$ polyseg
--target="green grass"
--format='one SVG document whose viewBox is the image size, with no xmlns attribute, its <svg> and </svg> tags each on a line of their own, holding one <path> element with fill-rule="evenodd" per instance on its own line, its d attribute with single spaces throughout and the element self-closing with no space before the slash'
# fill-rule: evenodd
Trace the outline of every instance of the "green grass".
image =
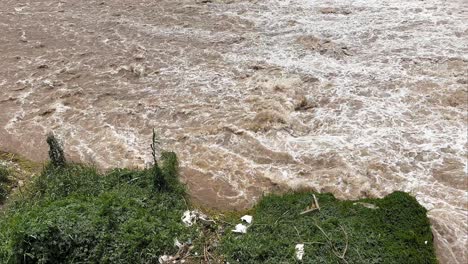
<svg viewBox="0 0 468 264">
<path fill-rule="evenodd" d="M 301 192 L 266 196 L 252 209 L 246 212 L 229 212 L 223 215 L 218 212 L 210 212 L 216 224 L 207 225 L 202 223 L 186 228 L 181 221 L 182 212 L 187 210 L 185 187 L 177 179 L 178 163 L 174 153 L 164 152 L 160 162 L 161 166 L 142 170 L 118 169 L 102 173 L 91 167 L 75 164 L 56 166 L 49 165 L 10 200 L 3 212 L 0 212 L 0 264 L 41 263 L 158 263 L 158 257 L 165 254 L 171 255 L 178 252 L 173 240 L 192 241 L 194 247 L 187 259 L 191 263 L 202 263 L 208 256 L 215 263 L 299 263 L 437 263 L 434 252 L 430 225 L 424 208 L 412 197 L 406 193 L 396 192 L 382 199 L 364 199 L 359 201 L 375 205 L 379 209 L 370 209 L 351 201 L 339 201 L 329 194 L 316 194 L 322 209 L 305 215 L 299 215 L 312 201 L 312 192 Z M 237 224 L 242 213 L 248 213 L 254 215 L 254 221 L 246 234 L 236 234 L 229 231 Z M 295 244 L 305 243 L 305 254 L 302 262 L 295 260 Z M 8 170 L 0 168 L 0 182 L 7 180 Z"/>
<path fill-rule="evenodd" d="M 183 188 L 177 180 L 177 161 L 174 154 L 165 153 L 163 157 L 162 173 L 168 181 L 170 190 L 162 192 L 154 191 L 154 169 L 138 170 L 116 169 L 102 176 L 94 168 L 78 165 L 68 165 L 62 168 L 48 166 L 31 184 L 27 190 L 24 197 L 10 203 L 0 221 L 0 263 L 158 263 L 159 255 L 175 253 L 174 238 L 184 241 L 194 237 L 195 228 L 186 228 L 179 219 L 186 208 Z"/>
<path fill-rule="evenodd" d="M 375 204 L 379 209 L 370 209 L 351 201 L 339 201 L 329 194 L 316 194 L 322 210 L 302 215 L 298 214 L 312 202 L 312 193 L 304 192 L 281 195 L 271 195 L 263 198 L 259 204 L 252 210 L 254 221 L 253 225 L 249 227 L 247 234 L 240 235 L 229 232 L 223 239 L 222 250 L 230 263 L 295 263 L 295 244 L 305 243 L 305 254 L 302 263 L 437 263 L 432 244 L 433 239 L 425 209 L 411 196 L 402 192 L 396 192 L 382 199 L 365 199 L 360 201 Z"/>
<path fill-rule="evenodd" d="M 3 203 L 7 196 L 9 192 L 9 187 L 8 185 L 9 181 L 8 177 L 10 173 L 8 169 L 2 165 L 0 165 L 0 204 Z"/>
</svg>

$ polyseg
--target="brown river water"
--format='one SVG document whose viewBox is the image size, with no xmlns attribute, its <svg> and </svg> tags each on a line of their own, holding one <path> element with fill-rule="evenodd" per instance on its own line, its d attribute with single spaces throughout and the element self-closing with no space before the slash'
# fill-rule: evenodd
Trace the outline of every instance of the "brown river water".
<svg viewBox="0 0 468 264">
<path fill-rule="evenodd" d="M 254 204 L 263 193 L 291 188 L 309 188 L 322 192 L 331 192 L 339 198 L 381 197 L 396 190 L 411 192 L 428 211 L 433 227 L 439 259 L 444 263 L 466 263 L 468 240 L 467 132 L 468 123 L 468 0 L 345 0 L 341 1 L 307 0 L 112 0 L 101 1 L 1 0 L 0 8 L 0 149 L 21 154 L 33 160 L 45 160 L 47 153 L 45 134 L 52 130 L 65 142 L 65 149 L 72 159 L 95 164 L 100 168 L 146 166 L 151 162 L 150 140 L 153 127 L 159 132 L 162 148 L 175 151 L 180 157 L 182 180 L 187 183 L 192 197 L 205 205 L 225 209 L 245 208 Z"/>
</svg>

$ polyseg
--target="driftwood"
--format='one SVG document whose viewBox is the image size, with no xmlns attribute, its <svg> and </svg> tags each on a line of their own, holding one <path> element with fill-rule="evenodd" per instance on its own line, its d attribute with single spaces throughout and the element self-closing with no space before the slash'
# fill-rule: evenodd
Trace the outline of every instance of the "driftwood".
<svg viewBox="0 0 468 264">
<path fill-rule="evenodd" d="M 313 196 L 314 202 L 319 211 L 320 211 L 320 207 L 317 199 L 315 195 L 313 193 Z"/>
<path fill-rule="evenodd" d="M 305 211 L 301 212 L 300 215 L 306 214 L 312 212 L 316 210 L 319 210 L 320 212 L 320 207 L 317 199 L 315 195 L 313 193 L 313 199 L 312 204 L 308 207 L 307 207 Z"/>
<path fill-rule="evenodd" d="M 315 208 L 310 208 L 312 209 L 308 209 L 300 213 L 300 215 L 306 214 L 312 212 L 319 209 Z"/>
</svg>

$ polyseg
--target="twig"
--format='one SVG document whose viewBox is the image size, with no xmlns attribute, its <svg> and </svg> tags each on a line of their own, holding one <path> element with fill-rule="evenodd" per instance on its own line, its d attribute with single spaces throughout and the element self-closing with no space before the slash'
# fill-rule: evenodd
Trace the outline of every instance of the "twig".
<svg viewBox="0 0 468 264">
<path fill-rule="evenodd" d="M 329 237 L 328 236 L 320 226 L 314 221 L 314 225 L 318 228 L 327 239 L 329 242 L 331 241 Z"/>
<path fill-rule="evenodd" d="M 344 232 L 346 241 L 345 248 L 341 256 L 341 257 L 344 261 L 344 258 L 348 248 L 348 236 L 344 228 L 342 228 L 344 227 L 340 225 L 340 227 L 343 231 Z"/>
<path fill-rule="evenodd" d="M 134 181 L 139 179 L 139 177 L 137 177 L 132 179 L 128 181 L 127 180 L 127 184 L 128 184 Z"/>
<path fill-rule="evenodd" d="M 293 225 L 295 230 L 296 230 L 298 236 L 301 241 L 302 241 L 302 237 L 301 237 L 299 232 L 295 225 Z"/>
<path fill-rule="evenodd" d="M 317 199 L 314 193 L 313 196 L 314 202 L 318 210 L 320 211 L 320 207 Z"/>
<path fill-rule="evenodd" d="M 207 245 L 205 242 L 204 249 L 204 257 L 205 263 L 211 263 L 211 259 L 215 259 L 211 253 L 210 254 L 208 247 L 207 249 Z"/>
<path fill-rule="evenodd" d="M 316 210 L 318 210 L 318 208 L 311 208 L 313 209 L 309 209 L 304 211 L 299 214 L 301 215 L 306 214 L 312 212 Z"/>
<path fill-rule="evenodd" d="M 319 242 L 314 242 L 316 241 L 309 242 L 305 241 L 307 242 L 300 242 L 303 244 L 322 244 L 322 245 L 327 243 Z"/>
<path fill-rule="evenodd" d="M 314 225 L 320 230 L 327 240 L 328 243 L 332 249 L 332 251 L 335 255 L 337 257 L 343 261 L 343 262 L 348 263 L 346 259 L 345 260 L 345 255 L 347 251 L 348 247 L 348 236 L 346 232 L 342 226 L 340 224 L 340 227 L 343 231 L 345 235 L 346 240 L 345 244 L 345 248 L 343 252 L 344 253 L 339 254 L 337 249 L 330 238 L 320 226 L 315 222 L 314 221 Z"/>
<path fill-rule="evenodd" d="M 301 212 L 300 215 L 306 214 L 312 212 L 316 210 L 319 210 L 320 212 L 320 207 L 317 199 L 315 195 L 313 193 L 313 200 L 312 204 L 308 207 L 307 207 L 305 211 Z"/>
<path fill-rule="evenodd" d="M 204 245 L 204 259 L 206 263 L 208 261 L 206 253 L 206 245 Z"/>
<path fill-rule="evenodd" d="M 215 259 L 211 253 L 210 253 L 208 249 L 207 248 L 207 252 L 209 259 L 209 263 L 211 263 L 211 259 Z"/>
</svg>

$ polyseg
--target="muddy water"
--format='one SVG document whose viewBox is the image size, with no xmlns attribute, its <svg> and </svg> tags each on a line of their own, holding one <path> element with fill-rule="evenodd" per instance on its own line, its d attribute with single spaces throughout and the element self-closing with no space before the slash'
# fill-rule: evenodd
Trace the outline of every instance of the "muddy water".
<svg viewBox="0 0 468 264">
<path fill-rule="evenodd" d="M 396 190 L 411 192 L 429 211 L 440 259 L 446 263 L 467 263 L 467 197 L 468 4 L 464 1 L 420 0 L 292 1 L 187 0 L 33 1 L 1 0 L 0 6 L 0 149 L 20 153 L 36 160 L 44 159 L 46 154 L 44 135 L 53 129 L 66 143 L 66 151 L 73 159 L 94 163 L 104 168 L 119 166 L 144 166 L 150 162 L 149 142 L 152 128 L 157 128 L 163 148 L 176 151 L 182 163 L 182 176 L 194 198 L 210 206 L 225 208 L 240 208 L 252 205 L 264 192 L 305 187 L 334 194 L 340 198 L 380 197 Z"/>
</svg>

